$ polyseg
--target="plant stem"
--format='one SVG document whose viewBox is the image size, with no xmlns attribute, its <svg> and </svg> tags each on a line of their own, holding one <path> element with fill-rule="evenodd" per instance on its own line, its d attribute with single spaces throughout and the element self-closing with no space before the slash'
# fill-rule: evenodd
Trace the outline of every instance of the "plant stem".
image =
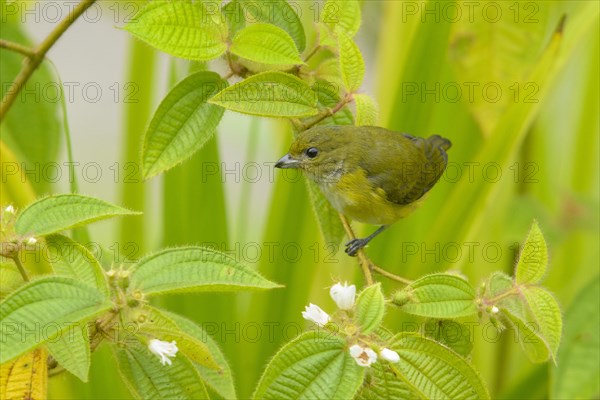
<svg viewBox="0 0 600 400">
<path fill-rule="evenodd" d="M 35 50 L 23 45 L 3 39 L 0 39 L 0 48 L 2 48 L 15 52 L 19 53 L 27 57 L 33 57 L 35 54 Z"/>
<path fill-rule="evenodd" d="M 314 47 L 309 54 L 305 57 L 304 62 L 306 63 L 322 48 L 320 47 L 322 46 L 318 45 Z"/>
<path fill-rule="evenodd" d="M 24 281 L 29 282 L 30 280 L 26 271 L 24 267 L 19 258 L 18 254 L 15 254 L 12 258 L 16 265 L 19 270 L 20 274 L 21 274 Z"/>
<path fill-rule="evenodd" d="M 306 130 L 316 125 L 325 119 L 333 115 L 338 112 L 347 104 L 352 101 L 352 96 L 348 93 L 340 102 L 330 109 L 326 109 L 319 115 L 313 120 L 306 124 L 302 126 L 299 132 Z"/>
<path fill-rule="evenodd" d="M 8 90 L 5 95 L 0 104 L 0 121 L 2 121 L 16 99 L 21 90 L 28 80 L 44 59 L 46 54 L 50 49 L 62 35 L 84 11 L 90 7 L 96 0 L 82 0 L 55 28 L 34 51 L 33 53 L 29 54 L 14 82 L 14 90 Z M 15 46 L 10 49 L 16 50 Z"/>
<path fill-rule="evenodd" d="M 358 250 L 357 254 L 359 261 L 359 263 L 362 269 L 367 285 L 368 286 L 373 284 L 373 280 L 372 276 L 371 271 L 372 264 L 364 252 L 362 248 Z M 350 241 L 356 238 L 354 233 L 347 219 L 343 214 L 339 213 L 339 216 L 343 226 Z"/>
<path fill-rule="evenodd" d="M 389 272 L 373 264 L 371 264 L 371 268 L 373 271 L 390 279 L 404 284 L 408 285 L 413 282 L 412 281 L 408 279 L 402 277 Z"/>
</svg>

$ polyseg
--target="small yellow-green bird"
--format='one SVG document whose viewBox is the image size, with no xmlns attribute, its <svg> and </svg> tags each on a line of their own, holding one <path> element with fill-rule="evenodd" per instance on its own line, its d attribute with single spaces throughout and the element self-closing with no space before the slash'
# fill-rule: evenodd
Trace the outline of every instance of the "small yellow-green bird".
<svg viewBox="0 0 600 400">
<path fill-rule="evenodd" d="M 373 126 L 317 126 L 299 134 L 292 144 L 288 153 L 274 165 L 278 168 L 299 168 L 311 179 L 316 182 L 328 200 L 336 210 L 356 221 L 381 226 L 372 234 L 365 238 L 352 240 L 346 244 L 346 253 L 353 256 L 388 226 L 413 212 L 422 202 L 426 194 L 440 178 L 447 165 L 447 150 L 452 146 L 450 141 L 437 135 L 426 138 L 416 137 Z"/>
</svg>

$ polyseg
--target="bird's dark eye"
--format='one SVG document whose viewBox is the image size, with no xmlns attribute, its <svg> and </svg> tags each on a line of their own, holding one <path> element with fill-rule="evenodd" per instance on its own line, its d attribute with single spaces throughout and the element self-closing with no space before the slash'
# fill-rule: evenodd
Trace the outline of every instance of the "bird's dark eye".
<svg viewBox="0 0 600 400">
<path fill-rule="evenodd" d="M 306 149 L 305 154 L 310 158 L 314 158 L 319 154 L 319 150 L 317 148 L 313 147 Z"/>
</svg>

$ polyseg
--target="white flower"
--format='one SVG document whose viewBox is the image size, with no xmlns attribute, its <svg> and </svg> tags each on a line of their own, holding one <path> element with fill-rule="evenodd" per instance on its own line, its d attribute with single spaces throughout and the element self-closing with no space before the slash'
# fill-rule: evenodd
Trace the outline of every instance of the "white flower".
<svg viewBox="0 0 600 400">
<path fill-rule="evenodd" d="M 313 322 L 320 327 L 322 327 L 328 323 L 330 319 L 329 315 L 316 305 L 310 303 L 308 307 L 307 305 L 302 313 L 303 318 L 312 322 Z"/>
<path fill-rule="evenodd" d="M 341 283 L 337 283 L 331 287 L 330 291 L 330 295 L 337 305 L 339 309 L 344 310 L 348 310 L 352 308 L 354 304 L 355 300 L 356 290 L 356 286 L 352 285 L 348 286 L 345 282 L 343 285 Z"/>
<path fill-rule="evenodd" d="M 380 357 L 392 363 L 396 363 L 399 362 L 400 358 L 398 353 L 394 351 L 387 348 L 383 348 L 379 353 Z"/>
<path fill-rule="evenodd" d="M 30 246 L 34 246 L 37 242 L 37 241 L 38 240 L 33 237 L 29 237 L 26 242 L 26 244 Z"/>
<path fill-rule="evenodd" d="M 155 339 L 151 339 L 148 343 L 148 349 L 154 354 L 158 357 L 163 365 L 169 364 L 169 365 L 173 364 L 169 357 L 175 357 L 178 350 L 176 345 L 176 341 L 168 342 L 163 341 Z"/>
<path fill-rule="evenodd" d="M 497 314 L 499 311 L 498 307 L 494 306 L 492 306 L 491 310 L 490 310 L 492 314 Z"/>
<path fill-rule="evenodd" d="M 373 363 L 377 361 L 377 354 L 370 348 L 364 348 L 356 344 L 349 348 L 349 353 L 355 360 L 358 365 L 364 367 L 369 367 Z"/>
<path fill-rule="evenodd" d="M 5 208 L 4 212 L 7 214 L 11 215 L 15 213 L 15 210 L 13 206 L 11 205 L 9 205 Z"/>
</svg>

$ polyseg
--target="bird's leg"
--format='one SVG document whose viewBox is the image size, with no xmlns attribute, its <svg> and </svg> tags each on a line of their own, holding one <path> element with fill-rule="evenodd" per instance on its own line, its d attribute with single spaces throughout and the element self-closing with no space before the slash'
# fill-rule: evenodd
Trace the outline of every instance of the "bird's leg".
<svg viewBox="0 0 600 400">
<path fill-rule="evenodd" d="M 364 247 L 376 236 L 385 230 L 389 225 L 383 225 L 370 235 L 364 238 L 357 238 L 350 241 L 346 244 L 346 248 L 345 252 L 351 256 L 355 256 L 358 250 Z"/>
</svg>

